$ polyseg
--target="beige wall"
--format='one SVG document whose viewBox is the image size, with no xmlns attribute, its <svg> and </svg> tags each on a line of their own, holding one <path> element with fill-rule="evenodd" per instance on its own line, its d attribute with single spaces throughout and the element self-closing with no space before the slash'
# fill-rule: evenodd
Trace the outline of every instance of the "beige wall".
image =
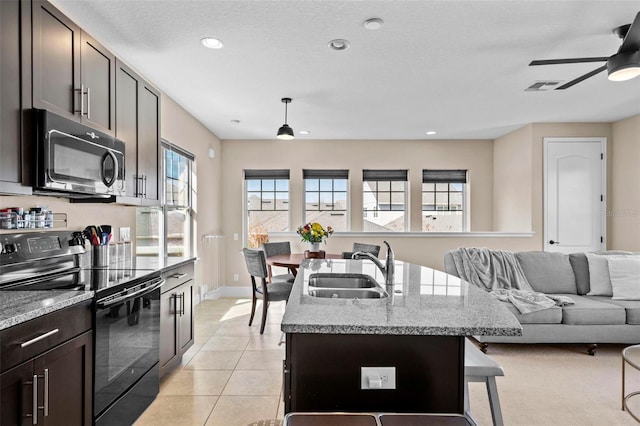
<svg viewBox="0 0 640 426">
<path fill-rule="evenodd" d="M 185 110 L 169 97 L 163 94 L 162 99 L 161 134 L 163 139 L 192 153 L 195 157 L 194 169 L 195 173 L 195 182 L 193 196 L 194 218 L 195 225 L 194 234 L 196 255 L 201 259 L 196 263 L 196 277 L 195 282 L 198 289 L 193 290 L 198 297 L 214 289 L 218 283 L 216 279 L 222 263 L 218 264 L 218 259 L 224 258 L 216 246 L 218 240 L 205 237 L 206 236 L 220 235 L 222 233 L 221 210 L 222 162 L 221 141 Z M 210 158 L 208 154 L 209 148 L 213 149 L 214 159 Z"/>
<path fill-rule="evenodd" d="M 469 170 L 471 193 L 471 231 L 492 231 L 493 167 L 493 141 L 485 140 L 406 141 L 365 141 L 361 140 L 337 141 L 318 141 L 296 140 L 288 142 L 274 140 L 247 141 L 225 140 L 222 144 L 224 162 L 223 171 L 225 182 L 223 189 L 223 218 L 227 257 L 225 281 L 227 285 L 247 285 L 246 268 L 240 252 L 243 246 L 243 169 L 275 169 L 282 168 L 291 170 L 290 191 L 290 229 L 294 230 L 303 222 L 303 168 L 317 168 L 346 169 L 350 170 L 351 230 L 355 232 L 362 230 L 362 217 L 358 212 L 362 211 L 362 169 L 409 169 L 409 181 L 410 227 L 412 231 L 421 231 L 421 200 L 422 168 L 464 168 Z M 384 238 L 389 238 L 401 258 L 424 264 L 441 264 L 442 248 L 434 252 L 433 243 L 424 238 L 383 236 L 370 237 L 333 235 L 326 249 L 335 252 L 348 251 L 355 240 L 380 244 Z M 305 250 L 296 234 L 286 239 L 291 241 L 295 251 Z M 236 284 L 233 280 L 234 273 L 243 278 Z M 231 237 L 235 232 L 240 236 L 236 242 Z M 453 244 L 455 240 L 447 239 L 447 244 Z"/>
<path fill-rule="evenodd" d="M 500 232 L 522 232 L 531 231 L 532 227 L 532 153 L 532 125 L 528 125 L 494 140 L 493 179 L 493 230 Z"/>
<path fill-rule="evenodd" d="M 607 226 L 608 248 L 621 250 L 640 251 L 640 114 L 630 118 L 613 123 L 612 128 L 612 140 L 608 147 L 608 155 L 610 166 L 608 176 L 609 186 L 607 216 Z"/>
<path fill-rule="evenodd" d="M 68 199 L 50 196 L 0 196 L 0 208 L 15 207 L 22 207 L 26 209 L 32 207 L 45 206 L 57 213 L 66 213 L 68 221 L 66 225 L 67 229 L 72 230 L 82 230 L 89 225 L 111 224 L 114 228 L 114 239 L 118 238 L 118 231 L 119 227 L 131 227 L 133 234 L 135 223 L 135 207 L 121 206 L 110 204 L 78 203 L 71 203 Z M 14 230 L 6 232 L 17 232 Z"/>
</svg>

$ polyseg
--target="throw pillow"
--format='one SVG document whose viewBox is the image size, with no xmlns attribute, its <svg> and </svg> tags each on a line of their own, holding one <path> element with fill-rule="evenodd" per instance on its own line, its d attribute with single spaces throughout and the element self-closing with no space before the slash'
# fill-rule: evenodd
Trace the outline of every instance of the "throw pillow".
<svg viewBox="0 0 640 426">
<path fill-rule="evenodd" d="M 535 291 L 547 294 L 577 294 L 576 282 L 572 267 L 569 260 L 569 256 L 565 254 L 554 252 L 519 252 L 515 254 L 517 259 L 522 268 L 527 280 Z"/>
<path fill-rule="evenodd" d="M 586 295 L 593 296 L 606 296 L 611 297 L 613 293 L 609 273 L 609 268 L 606 256 L 590 253 L 586 253 L 589 267 L 589 276 L 590 290 Z"/>
<path fill-rule="evenodd" d="M 618 257 L 608 257 L 609 272 L 613 294 L 612 300 L 640 300 L 640 256 L 634 256 Z"/>
</svg>

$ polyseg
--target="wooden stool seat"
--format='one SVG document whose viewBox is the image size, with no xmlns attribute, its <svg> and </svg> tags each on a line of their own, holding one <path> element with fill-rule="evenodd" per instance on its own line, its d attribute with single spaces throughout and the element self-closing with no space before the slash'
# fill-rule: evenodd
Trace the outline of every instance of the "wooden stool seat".
<svg viewBox="0 0 640 426">
<path fill-rule="evenodd" d="M 504 376 L 504 372 L 501 366 L 475 346 L 469 339 L 465 339 L 465 412 L 470 412 L 469 401 L 469 391 L 468 382 L 485 382 L 487 389 L 489 402 L 494 426 L 502 426 L 503 422 L 495 377 L 498 376 Z"/>
</svg>

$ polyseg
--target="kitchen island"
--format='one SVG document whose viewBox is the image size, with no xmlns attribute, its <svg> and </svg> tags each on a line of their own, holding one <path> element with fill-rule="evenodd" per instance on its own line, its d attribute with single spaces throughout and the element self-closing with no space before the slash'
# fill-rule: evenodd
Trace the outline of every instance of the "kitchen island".
<svg viewBox="0 0 640 426">
<path fill-rule="evenodd" d="M 423 266 L 396 261 L 393 284 L 385 286 L 384 274 L 370 260 L 340 260 L 310 259 L 302 263 L 291 293 L 282 322 L 282 331 L 286 333 L 285 386 L 285 412 L 333 411 L 370 412 L 463 413 L 464 391 L 464 340 L 466 336 L 481 335 L 517 336 L 521 334 L 520 324 L 510 312 L 489 294 L 454 276 Z M 312 296 L 314 289 L 309 283 L 314 274 L 363 274 L 372 277 L 385 291 L 386 297 L 372 299 L 323 297 Z M 389 367 L 384 370 L 362 371 L 363 367 Z"/>
</svg>

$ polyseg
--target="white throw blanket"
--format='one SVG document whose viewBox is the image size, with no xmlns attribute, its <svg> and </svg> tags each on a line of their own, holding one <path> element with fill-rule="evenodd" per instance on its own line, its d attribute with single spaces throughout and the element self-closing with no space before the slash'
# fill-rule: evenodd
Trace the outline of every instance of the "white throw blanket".
<svg viewBox="0 0 640 426">
<path fill-rule="evenodd" d="M 527 280 L 520 265 L 512 252 L 482 248 L 468 248 L 462 247 L 451 252 L 459 277 L 479 287 L 491 292 L 499 300 L 512 303 L 520 313 L 525 314 L 549 308 L 555 305 L 562 306 L 575 303 L 567 296 L 551 296 L 535 292 Z"/>
</svg>

